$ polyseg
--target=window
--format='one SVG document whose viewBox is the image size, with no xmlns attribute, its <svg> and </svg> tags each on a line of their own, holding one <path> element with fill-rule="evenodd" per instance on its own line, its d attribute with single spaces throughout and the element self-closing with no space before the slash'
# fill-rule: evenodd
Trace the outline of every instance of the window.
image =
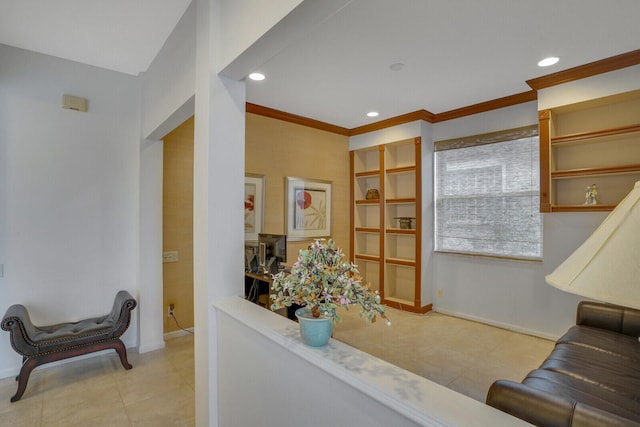
<svg viewBox="0 0 640 427">
<path fill-rule="evenodd" d="M 435 250 L 439 251 L 511 258 L 538 260 L 542 258 L 542 216 L 539 212 L 539 158 L 537 125 L 460 139 L 435 142 L 435 196 L 436 200 L 435 227 Z"/>
</svg>

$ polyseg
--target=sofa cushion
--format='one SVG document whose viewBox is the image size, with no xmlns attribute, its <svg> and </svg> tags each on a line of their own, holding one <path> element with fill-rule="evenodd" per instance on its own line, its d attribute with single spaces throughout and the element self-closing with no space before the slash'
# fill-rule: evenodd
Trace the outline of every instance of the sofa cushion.
<svg viewBox="0 0 640 427">
<path fill-rule="evenodd" d="M 572 344 L 587 347 L 624 358 L 636 361 L 640 361 L 640 343 L 636 337 L 625 335 L 607 330 L 588 326 L 573 326 L 556 342 L 560 344 Z"/>
<path fill-rule="evenodd" d="M 553 371 L 541 369 L 537 369 L 530 372 L 522 382 L 522 384 L 549 394 L 555 396 L 559 396 L 608 412 L 639 422 L 640 422 L 640 401 L 626 395 L 622 395 L 594 383 L 589 382 L 561 373 Z"/>
<path fill-rule="evenodd" d="M 634 399 L 640 400 L 640 365 L 634 360 L 626 359 L 614 354 L 604 352 L 588 347 L 571 344 L 557 344 L 552 352 L 539 368 L 556 372 L 575 378 L 583 382 L 595 385 L 611 392 Z"/>
</svg>

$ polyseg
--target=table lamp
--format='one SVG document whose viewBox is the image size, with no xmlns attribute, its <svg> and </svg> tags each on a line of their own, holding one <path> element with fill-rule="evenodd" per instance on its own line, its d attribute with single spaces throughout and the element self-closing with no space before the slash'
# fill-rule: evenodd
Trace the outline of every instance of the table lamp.
<svg viewBox="0 0 640 427">
<path fill-rule="evenodd" d="M 632 190 L 583 244 L 550 274 L 545 277 L 547 283 L 564 291 L 601 301 L 632 308 L 640 309 L 640 181 L 638 181 Z"/>
</svg>

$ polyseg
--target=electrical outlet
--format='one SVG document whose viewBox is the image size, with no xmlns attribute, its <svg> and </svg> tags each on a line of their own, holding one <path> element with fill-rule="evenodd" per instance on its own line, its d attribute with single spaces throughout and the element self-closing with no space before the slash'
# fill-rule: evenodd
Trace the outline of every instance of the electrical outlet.
<svg viewBox="0 0 640 427">
<path fill-rule="evenodd" d="M 443 292 L 442 289 L 438 289 L 437 291 L 437 295 L 438 297 L 442 297 L 443 296 Z"/>
<path fill-rule="evenodd" d="M 172 302 L 172 304 L 169 304 L 168 309 L 168 317 L 174 317 L 175 315 L 175 306 Z"/>
<path fill-rule="evenodd" d="M 167 252 L 163 252 L 163 263 L 173 263 L 178 262 L 178 251 L 165 251 Z"/>
</svg>

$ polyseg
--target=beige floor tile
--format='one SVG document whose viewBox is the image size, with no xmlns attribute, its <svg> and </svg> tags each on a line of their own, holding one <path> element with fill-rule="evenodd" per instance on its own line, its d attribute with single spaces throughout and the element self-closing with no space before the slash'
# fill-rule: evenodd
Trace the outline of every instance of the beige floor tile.
<svg viewBox="0 0 640 427">
<path fill-rule="evenodd" d="M 45 391 L 43 401 L 42 417 L 49 422 L 54 422 L 59 425 L 70 425 L 86 423 L 90 420 L 102 417 L 108 414 L 124 412 L 124 405 L 113 375 L 92 378 L 70 383 L 63 387 L 56 387 Z"/>
<path fill-rule="evenodd" d="M 153 427 L 176 426 L 191 426 L 195 425 L 195 392 L 185 384 L 178 389 L 163 393 L 127 406 L 126 409 L 132 426 L 146 426 Z"/>
<path fill-rule="evenodd" d="M 33 372 L 23 398 L 17 402 L 10 402 L 10 398 L 14 395 L 17 389 L 17 383 L 14 378 L 7 378 L 0 381 L 0 426 L 25 427 L 40 426 L 42 417 L 42 398 L 43 396 L 42 385 L 44 378 L 41 372 Z"/>
<path fill-rule="evenodd" d="M 90 416 L 86 418 L 78 420 L 62 419 L 64 420 L 50 420 L 48 419 L 43 421 L 42 427 L 85 427 L 89 426 L 94 427 L 129 427 L 131 424 L 124 408 L 122 408 L 111 412 L 95 416 Z"/>
<path fill-rule="evenodd" d="M 141 375 L 121 376 L 117 377 L 117 385 L 125 405 L 129 405 L 141 401 L 160 395 L 168 393 L 187 385 L 183 380 L 181 375 L 176 370 L 168 370 L 160 373 L 152 372 L 146 375 Z"/>
<path fill-rule="evenodd" d="M 0 414 L 9 411 L 17 411 L 17 408 L 23 406 L 28 406 L 32 404 L 42 405 L 42 398 L 44 391 L 44 384 L 45 378 L 43 370 L 32 371 L 26 389 L 21 400 L 15 403 L 10 402 L 11 397 L 17 392 L 18 382 L 13 377 L 0 380 Z M 30 403 L 25 403 L 28 399 Z M 4 424 L 0 423 L 0 427 Z"/>
</svg>

